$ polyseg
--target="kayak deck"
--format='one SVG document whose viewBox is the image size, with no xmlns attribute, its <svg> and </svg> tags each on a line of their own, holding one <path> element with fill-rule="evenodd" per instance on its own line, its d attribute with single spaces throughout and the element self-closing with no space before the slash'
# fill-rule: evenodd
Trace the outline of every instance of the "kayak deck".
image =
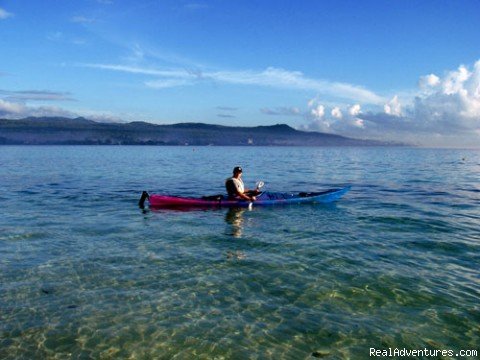
<svg viewBox="0 0 480 360">
<path fill-rule="evenodd" d="M 288 204 L 315 203 L 329 203 L 337 200 L 350 190 L 350 186 L 339 189 L 332 189 L 320 192 L 299 192 L 293 193 L 271 192 L 265 191 L 256 196 L 257 200 L 253 202 L 244 200 L 230 199 L 224 195 L 216 195 L 199 198 L 189 197 L 183 197 L 155 194 L 145 196 L 151 207 L 248 207 L 251 203 L 255 206 L 262 206 Z"/>
</svg>

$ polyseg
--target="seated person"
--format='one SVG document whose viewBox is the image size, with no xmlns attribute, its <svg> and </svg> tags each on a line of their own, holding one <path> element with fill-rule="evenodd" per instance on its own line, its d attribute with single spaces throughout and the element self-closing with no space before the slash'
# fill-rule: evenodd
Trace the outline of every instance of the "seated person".
<svg viewBox="0 0 480 360">
<path fill-rule="evenodd" d="M 245 189 L 244 184 L 241 178 L 242 176 L 242 168 L 238 166 L 233 169 L 233 176 L 227 179 L 225 183 L 226 189 L 229 199 L 243 199 L 249 201 L 255 201 L 256 199 L 255 195 L 256 195 L 260 192 L 257 190 L 251 190 Z"/>
</svg>

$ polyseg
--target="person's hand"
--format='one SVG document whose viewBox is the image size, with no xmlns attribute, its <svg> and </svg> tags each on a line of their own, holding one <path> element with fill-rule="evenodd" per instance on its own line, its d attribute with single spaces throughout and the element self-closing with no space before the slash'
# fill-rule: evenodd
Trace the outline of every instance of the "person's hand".
<svg viewBox="0 0 480 360">
<path fill-rule="evenodd" d="M 256 196 L 251 196 L 251 201 L 256 201 Z"/>
</svg>

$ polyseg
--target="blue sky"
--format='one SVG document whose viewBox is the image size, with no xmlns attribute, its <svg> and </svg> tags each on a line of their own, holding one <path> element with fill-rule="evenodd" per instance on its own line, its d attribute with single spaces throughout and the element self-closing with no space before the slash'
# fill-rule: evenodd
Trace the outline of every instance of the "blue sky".
<svg viewBox="0 0 480 360">
<path fill-rule="evenodd" d="M 240 126 L 266 125 L 284 123 L 299 129 L 320 131 L 355 137 L 409 142 L 427 146 L 480 147 L 480 1 L 432 1 L 410 2 L 390 0 L 378 1 L 174 1 L 66 0 L 22 1 L 0 0 L 0 116 L 6 118 L 47 115 L 66 116 L 83 116 L 101 121 L 147 121 L 157 123 L 200 122 Z"/>
</svg>

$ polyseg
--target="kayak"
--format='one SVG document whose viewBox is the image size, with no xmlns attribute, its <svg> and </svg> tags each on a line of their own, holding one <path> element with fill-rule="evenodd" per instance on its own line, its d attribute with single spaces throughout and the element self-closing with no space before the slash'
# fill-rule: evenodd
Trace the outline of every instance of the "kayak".
<svg viewBox="0 0 480 360">
<path fill-rule="evenodd" d="M 339 199 L 350 190 L 350 186 L 342 188 L 325 190 L 321 192 L 307 192 L 291 193 L 273 192 L 265 191 L 256 196 L 257 200 L 252 202 L 241 199 L 230 199 L 224 195 L 220 195 L 206 196 L 198 198 L 192 197 L 184 197 L 156 194 L 143 193 L 139 205 L 143 207 L 144 202 L 148 200 L 150 207 L 236 207 L 263 206 L 289 204 L 318 203 L 328 203 L 333 202 Z"/>
</svg>

